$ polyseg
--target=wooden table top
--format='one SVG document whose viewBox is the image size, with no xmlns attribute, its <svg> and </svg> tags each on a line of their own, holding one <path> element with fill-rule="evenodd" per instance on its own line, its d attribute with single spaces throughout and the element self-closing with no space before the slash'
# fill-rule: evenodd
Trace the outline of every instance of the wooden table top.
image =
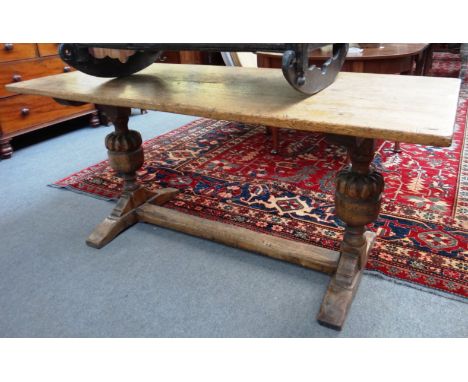
<svg viewBox="0 0 468 382">
<path fill-rule="evenodd" d="M 78 72 L 55 75 L 7 85 L 7 89 L 12 92 L 41 95 L 68 100 L 115 106 L 140 108 L 205 117 L 304 130 L 439 146 L 449 146 L 452 138 L 460 83 L 460 79 L 413 76 L 386 75 L 363 73 L 340 73 L 334 83 L 319 93 L 312 96 L 306 96 L 293 89 L 283 77 L 281 70 L 197 65 L 163 64 L 154 64 L 140 72 L 126 78 L 108 79 L 94 77 Z"/>
<path fill-rule="evenodd" d="M 370 60 L 393 59 L 410 56 L 413 56 L 422 52 L 430 44 L 395 44 L 384 44 L 380 47 L 371 47 L 359 48 L 363 50 L 359 52 L 351 48 L 346 57 L 347 60 L 358 60 L 363 61 Z M 309 56 L 312 59 L 328 59 L 331 55 L 331 51 L 322 49 L 318 49 L 311 52 Z M 267 52 L 258 52 L 258 54 L 276 56 L 281 56 L 281 53 Z"/>
</svg>

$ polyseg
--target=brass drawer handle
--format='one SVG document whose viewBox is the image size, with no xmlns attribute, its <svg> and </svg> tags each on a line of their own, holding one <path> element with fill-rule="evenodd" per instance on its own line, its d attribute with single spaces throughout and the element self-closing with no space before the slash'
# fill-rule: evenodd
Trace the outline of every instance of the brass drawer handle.
<svg viewBox="0 0 468 382">
<path fill-rule="evenodd" d="M 5 43 L 4 45 L 4 49 L 5 51 L 9 51 L 13 50 L 14 44 L 12 43 Z"/>
<path fill-rule="evenodd" d="M 21 115 L 24 116 L 25 116 L 29 115 L 30 109 L 26 107 L 23 107 L 21 110 Z"/>
<path fill-rule="evenodd" d="M 71 67 L 69 66 L 64 66 L 63 71 L 65 73 L 67 73 L 71 71 Z"/>
<path fill-rule="evenodd" d="M 18 74 L 14 74 L 12 78 L 13 82 L 18 82 L 22 81 L 22 76 Z"/>
</svg>

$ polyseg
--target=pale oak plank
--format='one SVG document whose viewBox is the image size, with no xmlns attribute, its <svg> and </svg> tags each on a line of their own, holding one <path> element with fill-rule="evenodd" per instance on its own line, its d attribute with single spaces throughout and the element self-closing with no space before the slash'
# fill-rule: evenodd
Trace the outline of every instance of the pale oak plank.
<svg viewBox="0 0 468 382">
<path fill-rule="evenodd" d="M 376 138 L 438 146 L 449 146 L 452 138 L 460 83 L 460 79 L 411 76 L 385 75 L 362 73 L 340 73 L 333 84 L 316 95 L 305 96 L 292 89 L 278 69 L 229 67 L 198 65 L 154 64 L 137 74 L 121 79 L 106 79 L 89 76 L 79 72 L 53 76 L 7 85 L 9 91 L 28 94 L 36 94 L 77 101 L 108 105 L 149 109 L 219 119 L 233 120 L 301 130 L 323 132 L 369 138 Z"/>
</svg>

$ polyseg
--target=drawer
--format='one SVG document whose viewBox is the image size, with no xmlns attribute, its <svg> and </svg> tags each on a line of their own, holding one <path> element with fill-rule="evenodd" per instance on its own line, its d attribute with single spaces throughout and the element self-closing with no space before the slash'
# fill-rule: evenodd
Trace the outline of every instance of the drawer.
<svg viewBox="0 0 468 382">
<path fill-rule="evenodd" d="M 37 56 L 37 49 L 36 44 L 10 43 L 0 43 L 0 62 L 4 62 L 9 61 L 33 58 Z"/>
<path fill-rule="evenodd" d="M 54 55 L 58 55 L 58 49 L 59 43 L 40 43 L 39 42 L 38 47 L 39 54 L 41 57 Z"/>
<path fill-rule="evenodd" d="M 10 83 L 61 73 L 74 70 L 74 69 L 66 65 L 60 58 L 54 57 L 44 57 L 46 58 L 41 58 L 17 61 L 0 63 L 0 98 L 11 96 L 14 94 L 6 90 L 4 86 Z"/>
<path fill-rule="evenodd" d="M 59 104 L 52 99 L 44 96 L 24 95 L 17 95 L 8 98 L 0 99 L 0 124 L 3 134 L 10 134 L 21 130 L 25 130 L 37 125 L 52 123 L 57 120 L 63 120 L 67 117 L 81 112 L 94 110 L 94 104 L 88 104 L 76 107 L 72 106 L 64 106 Z"/>
</svg>

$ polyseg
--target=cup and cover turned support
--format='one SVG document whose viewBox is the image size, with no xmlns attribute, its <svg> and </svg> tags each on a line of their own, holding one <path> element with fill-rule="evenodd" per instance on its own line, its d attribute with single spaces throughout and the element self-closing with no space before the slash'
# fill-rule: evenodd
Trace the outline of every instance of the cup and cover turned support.
<svg viewBox="0 0 468 382">
<path fill-rule="evenodd" d="M 136 171 L 141 168 L 144 162 L 144 155 L 141 135 L 137 131 L 128 129 L 128 124 L 131 108 L 125 107 L 101 106 L 101 108 L 114 125 L 115 131 L 107 135 L 105 139 L 105 144 L 108 151 L 109 164 L 123 180 L 123 192 L 111 214 L 100 223 L 91 234 L 86 241 L 89 246 L 97 248 L 103 247 L 124 230 L 139 221 L 136 209 L 144 203 L 149 202 L 158 205 L 165 203 L 177 193 L 177 189 L 163 189 L 154 194 L 138 184 Z"/>
<path fill-rule="evenodd" d="M 336 214 L 345 224 L 345 229 L 340 249 L 340 258 L 337 269 L 330 283 L 317 318 L 320 323 L 328 327 L 341 330 L 359 284 L 367 259 L 375 238 L 375 234 L 366 230 L 366 225 L 377 220 L 381 205 L 381 197 L 384 187 L 384 180 L 382 175 L 370 167 L 375 151 L 375 143 L 373 139 L 347 138 L 345 140 L 348 150 L 351 166 L 339 172 L 336 179 L 335 206 Z"/>
</svg>

